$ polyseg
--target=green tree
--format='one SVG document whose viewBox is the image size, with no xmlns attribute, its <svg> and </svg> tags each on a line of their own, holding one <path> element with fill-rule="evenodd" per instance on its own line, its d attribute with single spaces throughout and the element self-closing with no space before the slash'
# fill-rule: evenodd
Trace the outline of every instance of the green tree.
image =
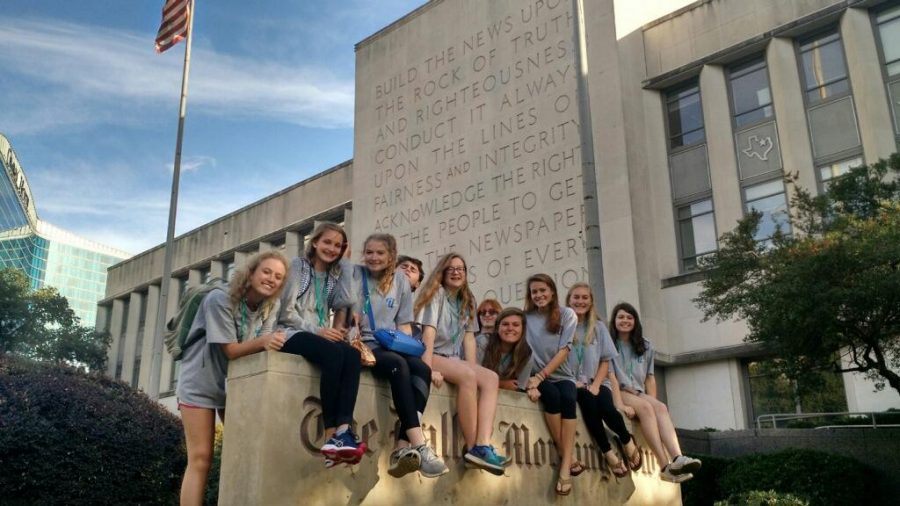
<svg viewBox="0 0 900 506">
<path fill-rule="evenodd" d="M 81 325 L 79 319 L 70 307 L 66 298 L 60 295 L 54 287 L 31 290 L 28 279 L 21 271 L 12 268 L 0 269 L 0 354 L 14 354 L 42 361 L 62 363 L 83 367 L 92 370 L 100 370 L 105 366 L 107 349 L 110 341 L 108 334 L 95 332 L 92 328 Z"/>
<path fill-rule="evenodd" d="M 755 212 L 743 218 L 735 229 L 720 238 L 720 249 L 702 264 L 708 270 L 699 296 L 694 300 L 703 311 L 706 319 L 742 318 L 749 326 L 747 341 L 760 343 L 783 360 L 777 361 L 789 378 L 798 378 L 806 371 L 826 367 L 838 372 L 861 372 L 876 381 L 876 388 L 883 388 L 885 382 L 900 393 L 900 282 L 900 154 L 893 154 L 889 160 L 853 169 L 847 174 L 830 182 L 826 192 L 817 196 L 799 187 L 791 201 L 794 212 L 791 218 L 794 234 L 786 235 L 778 231 L 770 241 L 758 242 L 753 238 L 762 216 Z"/>
</svg>

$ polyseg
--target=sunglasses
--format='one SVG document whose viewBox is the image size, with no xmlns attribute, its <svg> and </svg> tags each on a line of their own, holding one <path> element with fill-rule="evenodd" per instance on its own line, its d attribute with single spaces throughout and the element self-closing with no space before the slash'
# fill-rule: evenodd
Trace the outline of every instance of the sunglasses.
<svg viewBox="0 0 900 506">
<path fill-rule="evenodd" d="M 479 316 L 493 316 L 499 314 L 497 311 L 490 309 L 486 309 L 488 310 L 483 310 L 479 312 L 478 313 Z"/>
</svg>

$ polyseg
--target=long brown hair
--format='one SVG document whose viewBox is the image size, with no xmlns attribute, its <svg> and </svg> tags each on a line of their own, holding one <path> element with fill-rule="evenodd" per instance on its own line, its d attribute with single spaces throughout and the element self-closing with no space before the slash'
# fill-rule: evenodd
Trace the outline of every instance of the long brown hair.
<svg viewBox="0 0 900 506">
<path fill-rule="evenodd" d="M 414 307 L 414 314 L 418 314 L 421 309 L 429 304 L 442 286 L 445 272 L 452 260 L 457 258 L 461 260 L 466 270 L 464 274 L 464 283 L 457 294 L 460 298 L 459 313 L 459 322 L 463 322 L 475 318 L 475 299 L 468 285 L 467 270 L 467 265 L 465 259 L 458 253 L 450 252 L 441 257 L 437 264 L 428 277 L 416 300 Z"/>
<path fill-rule="evenodd" d="M 285 275 L 280 285 L 273 295 L 267 298 L 260 304 L 259 311 L 263 314 L 269 314 L 275 302 L 279 298 L 290 268 L 288 260 L 283 254 L 276 250 L 269 250 L 251 256 L 242 267 L 236 270 L 229 285 L 229 298 L 233 310 L 237 310 L 242 299 L 244 298 L 251 287 L 251 278 L 253 274 L 263 261 L 270 259 L 275 259 L 281 262 L 285 268 Z"/>
<path fill-rule="evenodd" d="M 388 253 L 387 265 L 377 288 L 383 294 L 387 294 L 391 287 L 391 285 L 394 281 L 394 274 L 396 270 L 396 262 L 398 254 L 396 239 L 391 234 L 375 233 L 368 236 L 364 242 L 363 250 L 363 254 L 365 254 L 366 245 L 370 242 L 375 241 L 382 242 L 386 246 Z"/>
<path fill-rule="evenodd" d="M 531 355 L 531 351 L 525 339 L 526 331 L 526 322 L 525 313 L 518 308 L 510 307 L 501 311 L 498 316 L 494 331 L 489 335 L 482 366 L 498 373 L 501 380 L 516 379 L 518 374 L 528 361 Z M 518 317 L 521 321 L 522 334 L 519 341 L 513 346 L 511 362 L 505 370 L 500 371 L 502 353 L 499 332 L 500 324 L 505 318 Z"/>
<path fill-rule="evenodd" d="M 585 317 L 586 331 L 584 339 L 585 344 L 590 345 L 596 337 L 596 324 L 602 320 L 594 305 L 594 297 L 593 292 L 589 284 L 585 282 L 576 282 L 569 290 L 566 297 L 566 306 L 571 307 L 571 298 L 575 290 L 579 288 L 583 288 L 587 289 L 591 303 L 590 309 Z"/>
<path fill-rule="evenodd" d="M 339 233 L 342 237 L 342 245 L 339 256 L 332 263 L 327 266 L 327 270 L 334 274 L 339 274 L 339 264 L 345 253 L 348 247 L 348 240 L 347 235 L 343 228 L 335 223 L 327 222 L 322 222 L 314 230 L 305 250 L 305 255 L 311 266 L 315 263 L 316 249 L 314 245 L 325 233 L 331 231 Z"/>
<path fill-rule="evenodd" d="M 559 305 L 559 300 L 556 285 L 552 278 L 548 274 L 539 273 L 529 277 L 526 282 L 526 296 L 524 310 L 526 313 L 535 312 L 540 312 L 531 297 L 530 286 L 533 282 L 542 282 L 548 285 L 551 290 L 551 299 L 548 305 L 549 311 L 546 315 L 546 330 L 551 333 L 558 333 L 561 328 L 561 313 Z"/>
<path fill-rule="evenodd" d="M 630 304 L 626 302 L 620 302 L 612 309 L 609 325 L 610 334 L 614 341 L 619 339 L 619 333 L 615 326 L 615 322 L 616 316 L 620 310 L 630 314 L 634 319 L 634 327 L 629 336 L 629 340 L 635 352 L 638 356 L 642 356 L 645 352 L 647 348 L 647 344 L 643 336 L 642 326 L 640 320 L 637 310 Z"/>
</svg>

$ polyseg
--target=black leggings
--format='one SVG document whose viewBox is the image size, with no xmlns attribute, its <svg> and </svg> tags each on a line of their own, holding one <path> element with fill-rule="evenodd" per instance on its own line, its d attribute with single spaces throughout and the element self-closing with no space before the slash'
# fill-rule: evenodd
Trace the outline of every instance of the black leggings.
<svg viewBox="0 0 900 506">
<path fill-rule="evenodd" d="M 419 358 L 399 354 L 380 347 L 376 347 L 372 350 L 377 362 L 372 368 L 374 376 L 389 379 L 391 386 L 392 397 L 400 422 L 400 426 L 397 436 L 399 440 L 408 441 L 406 431 L 420 426 L 419 413 L 424 412 L 430 391 L 431 379 L 431 369 Z"/>
<path fill-rule="evenodd" d="M 325 428 L 334 428 L 344 424 L 352 424 L 354 411 L 359 385 L 361 365 L 359 352 L 347 343 L 332 341 L 318 335 L 306 332 L 297 332 L 289 337 L 280 351 L 301 356 L 321 368 L 320 391 L 323 424 Z"/>
<path fill-rule="evenodd" d="M 544 411 L 549 414 L 557 414 L 561 413 L 563 419 L 576 419 L 576 388 L 575 383 L 566 380 L 554 381 L 544 380 L 537 387 L 540 393 L 540 399 L 544 407 Z"/>
<path fill-rule="evenodd" d="M 626 427 L 622 416 L 614 406 L 612 392 L 605 386 L 601 386 L 598 395 L 594 395 L 586 388 L 578 388 L 577 397 L 584 421 L 590 433 L 596 441 L 603 454 L 611 450 L 611 446 L 604 428 L 604 422 L 618 437 L 623 446 L 631 440 L 631 436 Z"/>
</svg>

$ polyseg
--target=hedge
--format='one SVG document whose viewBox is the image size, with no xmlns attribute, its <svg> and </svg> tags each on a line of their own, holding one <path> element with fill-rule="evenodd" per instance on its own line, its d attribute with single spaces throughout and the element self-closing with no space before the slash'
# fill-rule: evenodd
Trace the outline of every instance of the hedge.
<svg viewBox="0 0 900 506">
<path fill-rule="evenodd" d="M 175 504 L 186 461 L 181 422 L 157 403 L 123 383 L 98 375 L 90 375 L 67 367 L 36 363 L 0 356 L 0 496 L 4 505 L 45 504 L 85 505 L 108 504 Z"/>
<path fill-rule="evenodd" d="M 728 500 L 750 492 L 773 491 L 782 494 L 792 494 L 803 500 L 809 501 L 809 506 L 843 506 L 849 504 L 889 504 L 878 495 L 877 473 L 867 466 L 852 458 L 823 452 L 801 449 L 790 449 L 774 453 L 747 455 L 732 460 L 706 456 L 702 458 L 704 464 L 693 480 L 682 484 L 683 503 L 687 506 L 711 506 L 717 501 Z"/>
</svg>

